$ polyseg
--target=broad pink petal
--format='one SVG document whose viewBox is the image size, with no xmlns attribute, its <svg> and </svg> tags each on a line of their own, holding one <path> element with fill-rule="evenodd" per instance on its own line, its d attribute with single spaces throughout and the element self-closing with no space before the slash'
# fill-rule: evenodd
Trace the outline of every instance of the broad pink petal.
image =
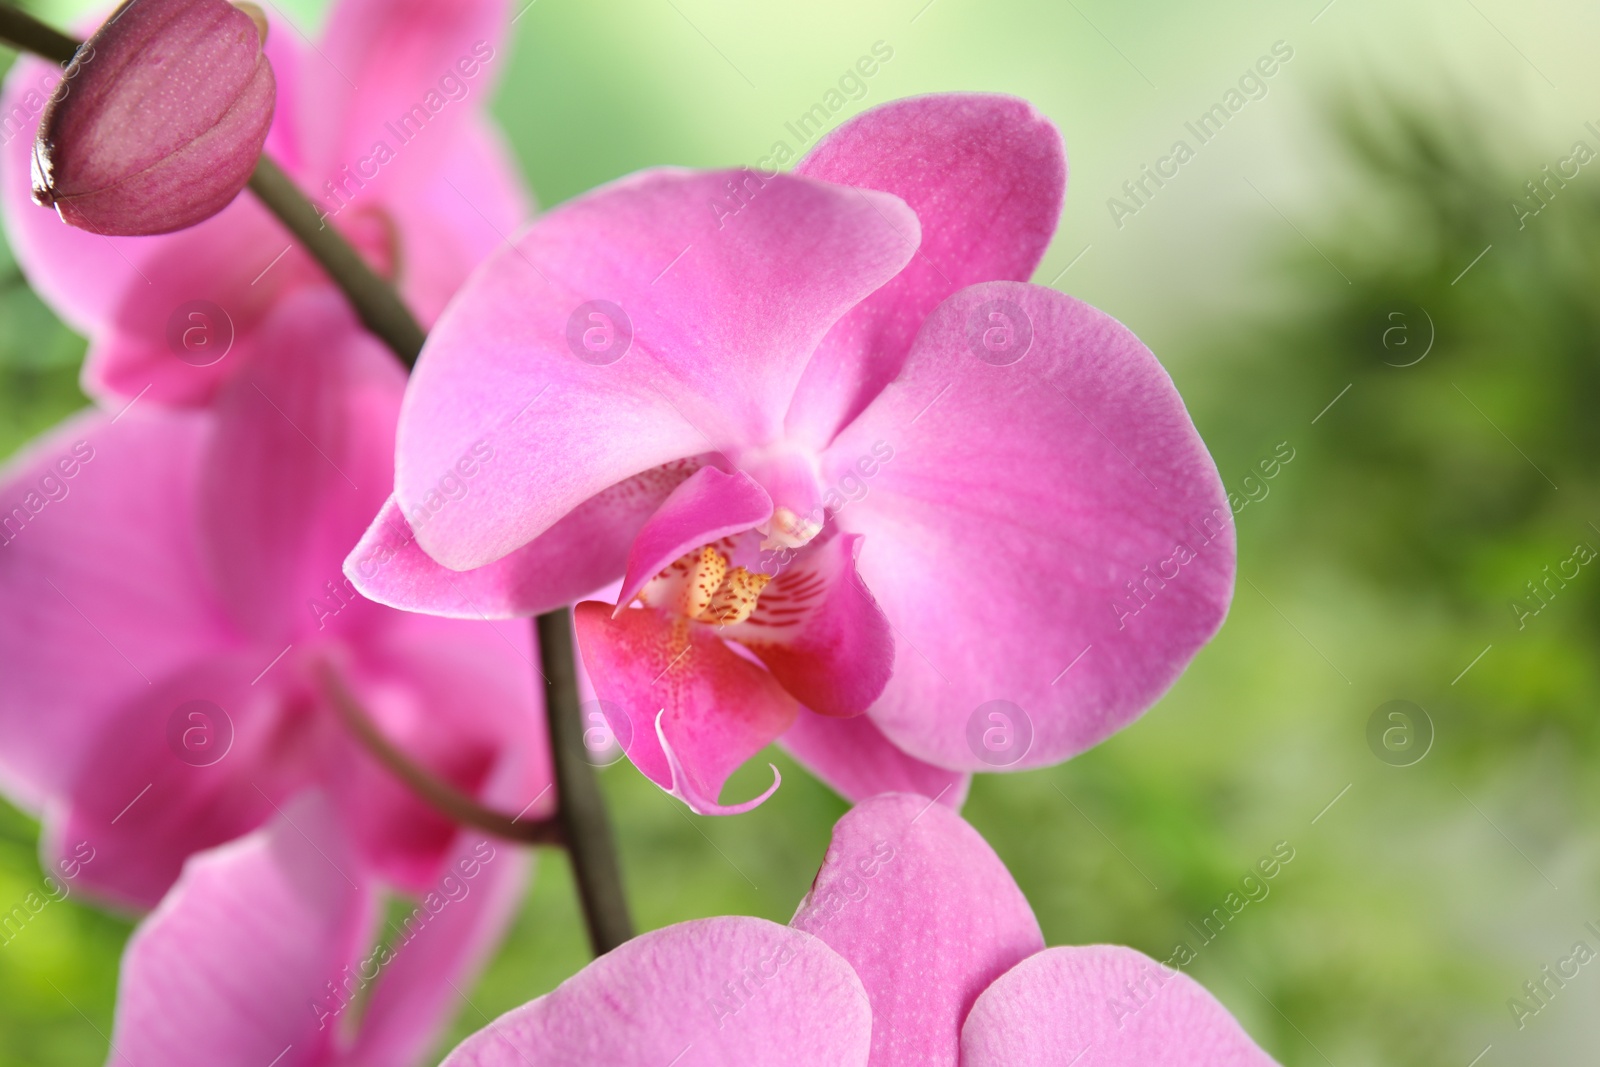
<svg viewBox="0 0 1600 1067">
<path fill-rule="evenodd" d="M 605 1064 L 611 1067 L 661 1067 L 674 1061 L 703 1067 L 745 1067 L 757 1063 L 774 1067 L 864 1067 L 874 1023 L 861 984 L 846 963 L 814 938 L 759 918 L 721 917 L 681 923 L 640 935 L 596 960 L 553 992 L 509 1012 L 456 1047 L 443 1067 L 525 1067 L 549 1064 Z"/>
<path fill-rule="evenodd" d="M 886 794 L 853 808 L 836 824 L 826 860 L 790 925 L 814 934 L 849 961 L 868 992 L 873 1011 L 873 1066 L 955 1064 L 961 1027 L 975 999 L 996 978 L 1045 945 L 1029 905 L 1002 863 L 982 837 L 950 809 L 918 795 Z"/>
<path fill-rule="evenodd" d="M 844 718 L 862 713 L 880 695 L 891 674 L 895 656 L 894 639 L 887 619 L 856 573 L 855 562 L 861 537 L 847 534 L 819 539 L 794 556 L 762 593 L 756 609 L 746 621 L 722 628 L 725 637 L 738 641 L 754 653 L 793 697 L 818 714 Z"/>
<path fill-rule="evenodd" d="M 462 994 L 472 989 L 477 975 L 515 916 L 532 868 L 533 852 L 464 832 L 448 859 L 445 872 L 423 898 L 394 921 L 386 962 L 362 1017 L 361 1031 L 345 1067 L 383 1067 L 419 1063 L 437 1040 L 441 1029 L 462 1005 Z"/>
<path fill-rule="evenodd" d="M 1024 100 L 996 94 L 948 93 L 901 99 L 870 109 L 831 132 L 796 165 L 796 173 L 833 182 L 892 193 L 904 200 L 920 218 L 923 239 L 916 258 L 894 279 L 865 300 L 830 331 L 807 370 L 787 423 L 793 436 L 822 448 L 898 374 L 924 318 L 944 299 L 967 285 L 992 280 L 1028 281 L 1050 241 L 1061 210 L 1067 174 L 1064 146 L 1057 127 Z"/>
<path fill-rule="evenodd" d="M 455 146 L 454 137 L 489 99 L 494 82 L 508 61 L 502 40 L 507 36 L 508 0 L 340 0 L 332 6 L 318 46 L 303 61 L 304 94 L 300 119 L 310 186 L 320 198 L 325 180 L 341 181 L 346 167 L 365 183 L 354 198 L 393 197 L 438 166 Z M 386 161 L 374 148 L 382 142 L 390 153 Z"/>
<path fill-rule="evenodd" d="M 700 814 L 729 814 L 751 809 L 771 795 L 778 781 L 754 800 L 727 806 L 719 804 L 720 789 L 732 771 L 790 727 L 799 707 L 766 671 L 730 651 L 710 627 L 681 620 L 673 622 L 654 608 L 631 609 L 612 619 L 610 605 L 590 601 L 575 607 L 575 624 L 583 661 L 598 698 L 616 705 L 628 717 L 631 739 L 625 751 L 641 772 Z"/>
<path fill-rule="evenodd" d="M 65 856 L 84 841 L 96 850 L 96 859 L 82 869 L 81 881 L 103 899 L 144 909 L 156 904 L 178 876 L 187 857 L 250 832 L 273 817 L 275 805 L 312 778 L 333 722 L 313 716 L 284 684 L 294 666 L 280 662 L 260 684 L 251 684 L 276 653 L 260 648 L 212 657 L 130 694 L 128 703 L 81 742 L 85 753 L 62 799 L 52 806 L 46 820 L 46 851 Z"/>
<path fill-rule="evenodd" d="M 951 771 L 920 761 L 899 749 L 880 732 L 869 715 L 846 718 L 826 717 L 803 709 L 793 724 L 778 743 L 809 771 L 852 804 L 886 792 L 916 793 L 933 798 L 958 811 L 966 798 L 971 779 L 970 773 Z"/>
<path fill-rule="evenodd" d="M 41 59 L 21 55 L 6 76 L 4 93 L 0 97 L 0 116 L 4 122 L 4 140 L 0 147 L 0 202 L 7 240 L 31 285 L 72 328 L 85 335 L 98 331 L 128 287 L 145 284 L 139 274 L 139 265 L 155 247 L 148 238 L 103 237 L 65 225 L 53 209 L 32 203 L 30 174 L 33 144 L 43 109 L 62 76 L 62 68 Z"/>
<path fill-rule="evenodd" d="M 344 564 L 344 572 L 364 596 L 392 607 L 450 617 L 496 619 L 535 615 L 581 600 L 619 579 L 635 536 L 667 495 L 700 466 L 699 458 L 674 462 L 632 477 L 586 500 L 532 542 L 493 562 L 468 571 L 451 571 L 426 554 L 392 496 Z M 481 463 L 493 462 L 497 452 L 486 438 L 457 463 L 456 476 L 441 482 L 440 507 L 447 507 L 456 498 L 470 493 Z"/>
<path fill-rule="evenodd" d="M 745 172 L 689 173 L 658 169 L 632 176 L 556 209 L 484 265 L 438 321 L 413 377 L 400 425 L 396 494 L 408 516 L 427 500 L 442 475 L 486 432 L 503 441 L 507 462 L 486 473 L 480 492 L 437 514 L 417 535 L 426 551 L 451 569 L 468 569 L 499 558 L 540 534 L 587 498 L 635 474 L 685 456 L 776 441 L 796 380 L 820 338 L 840 315 L 900 269 L 916 246 L 917 225 L 909 210 L 894 197 L 777 175 L 733 219 L 722 219 L 707 206 Z"/>
<path fill-rule="evenodd" d="M 31 445 L 0 474 L 0 616 L 0 708 L 0 773 L 9 796 L 33 807 L 66 789 L 100 730 L 127 702 L 142 698 L 159 681 L 197 661 L 239 647 L 213 597 L 199 561 L 192 498 L 206 425 L 192 416 L 153 416 L 137 407 L 114 421 L 97 411 L 79 414 Z"/>
<path fill-rule="evenodd" d="M 1081 1057 L 1083 1063 L 1107 1067 L 1271 1067 L 1275 1062 L 1249 1038 L 1223 1005 L 1194 980 L 1127 947 L 1101 945 L 1050 948 L 1027 959 L 999 978 L 978 998 L 961 1033 L 962 1067 L 1009 1067 L 1016 1064 L 1065 1064 Z"/>
<path fill-rule="evenodd" d="M 207 561 L 236 626 L 270 642 L 290 642 L 299 634 L 326 629 L 330 612 L 340 606 L 342 563 L 390 490 L 392 436 L 405 379 L 399 367 L 375 339 L 363 332 L 338 293 L 320 288 L 303 290 L 281 304 L 263 326 L 260 345 L 272 354 L 229 383 L 217 402 L 217 432 L 208 450 L 201 493 Z M 377 609 L 363 603 L 336 615 L 340 627 Z"/>
<path fill-rule="evenodd" d="M 840 526 L 867 534 L 858 569 L 897 630 L 896 673 L 870 714 L 892 741 L 916 757 L 950 768 L 993 769 L 997 761 L 978 743 L 990 701 L 1009 701 L 1004 713 L 1032 740 L 1002 762 L 1016 768 L 1053 764 L 1092 746 L 1134 719 L 1163 693 L 1221 624 L 1231 598 L 1235 563 L 1232 517 L 1215 467 L 1165 370 L 1129 331 L 1103 312 L 1047 288 L 1003 282 L 970 287 L 941 305 L 921 333 L 903 374 L 831 447 L 822 466 L 829 481 L 878 439 L 892 443 L 894 454 L 872 478 L 867 496 L 837 513 Z M 1032 334 L 1022 359 L 1002 366 L 982 344 L 994 314 L 1012 320 L 1017 348 Z"/>
<path fill-rule="evenodd" d="M 674 489 L 639 532 L 632 546 L 617 605 L 619 614 L 655 576 L 686 553 L 720 539 L 752 529 L 772 517 L 773 503 L 759 483 L 742 472 L 727 473 L 714 467 L 703 467 Z"/>
<path fill-rule="evenodd" d="M 279 1067 L 304 1067 L 324 1063 L 334 1048 L 337 1020 L 320 1019 L 313 1006 L 348 966 L 355 969 L 375 918 L 375 898 L 323 806 L 315 801 L 293 806 L 267 830 L 193 859 L 170 896 L 134 933 L 123 959 L 110 1067 L 216 1067 L 220 1064 L 270 1064 L 277 1056 Z"/>
</svg>

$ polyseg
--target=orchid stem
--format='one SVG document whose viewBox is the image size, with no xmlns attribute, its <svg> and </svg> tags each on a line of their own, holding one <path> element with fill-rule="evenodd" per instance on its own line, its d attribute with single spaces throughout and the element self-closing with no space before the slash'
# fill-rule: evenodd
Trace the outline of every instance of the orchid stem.
<svg viewBox="0 0 1600 1067">
<path fill-rule="evenodd" d="M 482 805 L 412 760 L 405 752 L 386 737 L 348 690 L 332 668 L 324 665 L 321 671 L 323 684 L 346 727 L 357 737 L 373 756 L 423 800 L 457 823 L 475 827 L 501 838 L 531 844 L 562 844 L 561 824 L 553 818 L 523 822 Z"/>
<path fill-rule="evenodd" d="M 557 819 L 524 824 L 483 807 L 416 764 L 388 740 L 330 672 L 330 694 L 345 723 L 380 761 L 427 801 L 459 822 L 514 840 L 566 846 L 570 856 L 592 948 L 597 956 L 633 937 L 633 927 L 622 886 L 619 862 L 602 794 L 584 746 L 569 609 L 538 615 L 535 625 L 546 684 L 547 712 L 557 792 Z M 265 155 L 261 156 L 248 186 L 323 268 L 365 324 L 410 369 L 415 363 L 426 335 L 392 285 L 377 275 L 281 169 Z M 8 3 L 0 3 L 0 42 L 63 64 L 72 59 L 81 43 Z"/>
<path fill-rule="evenodd" d="M 366 327 L 389 347 L 407 368 L 414 366 L 426 334 L 392 286 L 373 271 L 336 229 L 326 224 L 324 217 L 282 169 L 262 154 L 248 184 L 253 193 L 303 245 L 344 294 Z"/>
<path fill-rule="evenodd" d="M 2 3 L 0 7 L 0 40 L 20 51 L 32 53 L 62 64 L 70 62 L 81 43 L 9 3 Z"/>
<path fill-rule="evenodd" d="M 537 616 L 535 628 L 546 685 L 546 712 L 559 801 L 558 812 L 571 860 L 593 952 L 598 957 L 633 937 L 634 930 L 625 896 L 610 823 L 595 771 L 588 759 L 578 694 L 570 609 L 563 608 Z"/>
</svg>

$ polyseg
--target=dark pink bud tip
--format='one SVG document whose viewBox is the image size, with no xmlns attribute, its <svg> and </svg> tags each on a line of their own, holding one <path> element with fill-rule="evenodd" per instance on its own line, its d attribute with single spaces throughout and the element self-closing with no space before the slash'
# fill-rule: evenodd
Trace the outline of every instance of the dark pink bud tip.
<svg viewBox="0 0 1600 1067">
<path fill-rule="evenodd" d="M 64 222 L 105 235 L 150 235 L 189 227 L 223 210 L 249 179 L 272 121 L 276 84 L 253 17 L 223 0 L 131 0 L 84 44 L 70 63 L 43 116 L 33 154 L 33 198 L 41 205 L 54 206 Z"/>
</svg>

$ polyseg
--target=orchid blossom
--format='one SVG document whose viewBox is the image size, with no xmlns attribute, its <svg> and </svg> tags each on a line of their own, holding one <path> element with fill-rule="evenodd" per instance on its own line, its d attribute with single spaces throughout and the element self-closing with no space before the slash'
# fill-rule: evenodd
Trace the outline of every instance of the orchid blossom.
<svg viewBox="0 0 1600 1067">
<path fill-rule="evenodd" d="M 160 900 L 191 853 L 249 834 L 308 788 L 323 791 L 363 864 L 398 886 L 418 890 L 434 879 L 458 832 L 375 761 L 330 710 L 339 693 L 352 694 L 382 731 L 437 777 L 507 813 L 548 814 L 550 772 L 528 629 L 403 614 L 363 600 L 340 577 L 339 564 L 390 487 L 393 432 L 404 384 L 403 370 L 356 322 L 336 293 L 313 287 L 284 300 L 260 327 L 263 358 L 221 388 L 209 410 L 179 411 L 134 405 L 115 415 L 83 412 L 33 444 L 0 475 L 0 596 L 8 606 L 0 621 L 0 784 L 12 800 L 44 815 L 46 853 L 64 853 L 86 840 L 96 855 L 80 876 L 103 897 L 142 908 Z"/>
<path fill-rule="evenodd" d="M 641 936 L 593 963 L 551 993 L 512 1010 L 469 1038 L 447 1058 L 443 1067 L 525 1067 L 585 1063 L 651 1067 L 666 1063 L 725 1064 L 1010 1067 L 1269 1067 L 1274 1062 L 1253 1043 L 1226 1009 L 1191 978 L 1132 949 L 1110 945 L 1047 948 L 1028 903 L 994 851 L 960 816 L 920 795 L 886 794 L 864 802 L 840 819 L 821 871 L 788 927 L 752 917 L 719 917 L 676 924 Z"/>
<path fill-rule="evenodd" d="M 1164 368 L 1112 317 L 1055 290 L 1026 283 L 1054 232 L 1067 173 L 1059 132 L 1030 106 L 1014 98 L 959 94 L 903 100 L 868 111 L 825 137 L 791 174 L 654 170 L 623 179 L 550 212 L 481 267 L 438 321 L 412 379 L 400 421 L 395 492 L 345 569 L 366 595 L 397 607 L 463 617 L 535 614 L 621 585 L 575 609 L 584 666 L 631 759 L 649 777 L 700 813 L 740 812 L 769 796 L 724 806 L 719 795 L 730 772 L 775 738 L 849 798 L 905 788 L 959 804 L 970 770 L 1051 765 L 1102 741 L 1153 703 L 1221 624 L 1233 591 L 1234 532 L 1218 473 Z M 484 438 L 502 459 L 469 481 L 460 471 Z"/>
<path fill-rule="evenodd" d="M 277 86 L 277 104 L 264 149 L 313 195 L 324 224 L 337 227 L 379 273 L 392 280 L 423 325 L 430 323 L 474 265 L 527 219 L 531 203 L 505 144 L 483 111 L 504 60 L 507 0 L 338 0 L 317 43 L 277 20 L 264 45 Z M 30 282 L 71 326 L 91 339 L 83 386 L 96 399 L 119 403 L 133 397 L 173 406 L 201 406 L 261 355 L 260 329 L 283 299 L 307 287 L 335 290 L 325 273 L 253 196 L 243 196 L 195 227 L 160 237 L 116 238 L 70 228 L 28 198 L 34 129 L 61 71 L 40 60 L 24 58 L 10 71 L 1 105 L 8 140 L 0 152 L 0 197 L 10 242 Z"/>
<path fill-rule="evenodd" d="M 323 796 L 312 791 L 286 807 L 268 825 L 240 840 L 194 856 L 167 897 L 136 929 L 123 957 L 109 1067 L 215 1067 L 226 1064 L 271 1064 L 275 1067 L 403 1067 L 421 1062 L 515 912 L 530 869 L 529 855 L 464 831 L 451 841 L 441 873 L 410 909 L 380 928 L 381 883 L 372 877 Z"/>
</svg>

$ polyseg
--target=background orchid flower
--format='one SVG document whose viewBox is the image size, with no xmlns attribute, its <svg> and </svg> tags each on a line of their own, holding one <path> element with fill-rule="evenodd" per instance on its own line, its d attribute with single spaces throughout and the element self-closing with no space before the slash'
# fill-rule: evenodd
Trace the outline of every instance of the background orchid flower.
<svg viewBox="0 0 1600 1067">
<path fill-rule="evenodd" d="M 964 1065 L 1127 1067 L 1266 1067 L 1274 1062 L 1253 1043 L 1226 1009 L 1192 979 L 1131 949 L 1114 946 L 1046 948 L 1030 907 L 993 850 L 961 817 L 925 797 L 890 793 L 861 804 L 839 820 L 819 875 L 788 928 L 749 916 L 690 921 L 644 934 L 593 963 L 551 993 L 514 1009 L 462 1043 L 445 1061 L 445 1067 L 542 1067 L 547 1064 L 594 1063 L 646 1067 L 674 1061 L 699 1064 Z"/>
<path fill-rule="evenodd" d="M 1131 333 L 1107 315 L 1051 289 L 1025 284 L 1057 221 L 1066 174 L 1060 135 L 1047 120 L 1014 98 L 954 94 L 901 101 L 869 111 L 829 135 L 791 175 L 657 170 L 622 180 L 552 211 L 475 274 L 435 328 L 412 380 L 400 423 L 396 494 L 345 566 L 360 589 L 381 602 L 448 615 L 526 615 L 574 600 L 621 578 L 616 604 L 580 603 L 576 615 L 583 656 L 597 694 L 628 720 L 616 728 L 641 771 L 701 812 L 737 811 L 718 802 L 728 773 L 775 737 L 850 798 L 894 787 L 960 801 L 966 771 L 1056 763 L 1102 740 L 1152 704 L 1220 625 L 1231 596 L 1235 554 L 1231 518 L 1216 470 L 1165 370 Z M 455 501 L 453 467 L 488 427 L 506 457 Z M 995 751 L 995 715 L 1012 732 Z"/>
<path fill-rule="evenodd" d="M 264 46 L 277 82 L 277 104 L 265 148 L 380 273 L 394 281 L 411 309 L 426 326 L 478 261 L 526 220 L 531 205 L 511 155 L 483 110 L 505 58 L 506 0 L 337 0 L 316 43 L 277 18 Z M 28 198 L 29 170 L 34 121 L 0 148 L 0 196 L 9 241 L 30 282 L 68 323 L 91 340 L 83 387 L 97 399 L 132 398 L 186 406 L 208 403 L 222 383 L 255 358 L 261 326 L 277 303 L 300 288 L 333 286 L 313 261 L 253 196 L 241 196 L 220 213 L 189 230 L 155 238 L 109 238 L 70 228 Z M 0 106 L 9 120 L 37 118 L 62 72 L 42 61 L 24 58 L 10 72 Z"/>
<path fill-rule="evenodd" d="M 539 797 L 550 779 L 529 630 L 411 615 L 366 602 L 341 580 L 338 565 L 391 485 L 393 429 L 404 384 L 402 369 L 358 325 L 336 294 L 314 287 L 284 301 L 261 327 L 264 358 L 220 389 L 212 410 L 177 412 L 134 405 L 115 415 L 85 412 L 33 444 L 0 476 L 0 500 L 18 503 L 0 517 L 0 595 L 9 607 L 0 619 L 0 782 L 11 799 L 44 815 L 46 852 L 64 852 L 86 840 L 97 854 L 80 877 L 102 895 L 136 906 L 151 906 L 166 892 L 189 854 L 249 833 L 309 786 L 324 789 L 364 864 L 395 884 L 416 890 L 433 880 L 457 828 L 418 800 L 368 755 L 330 710 L 329 671 L 391 738 L 437 775 L 476 796 L 507 775 L 514 795 L 496 797 L 514 814 Z"/>
<path fill-rule="evenodd" d="M 239 840 L 193 857 L 159 907 L 136 928 L 123 957 L 109 1067 L 203 1067 L 254 1063 L 293 1067 L 402 1067 L 420 1062 L 515 913 L 532 862 L 528 852 L 463 831 L 452 840 L 442 872 L 408 910 L 381 924 L 382 885 L 371 876 L 326 799 L 313 791 L 287 807 L 266 826 Z"/>
</svg>

